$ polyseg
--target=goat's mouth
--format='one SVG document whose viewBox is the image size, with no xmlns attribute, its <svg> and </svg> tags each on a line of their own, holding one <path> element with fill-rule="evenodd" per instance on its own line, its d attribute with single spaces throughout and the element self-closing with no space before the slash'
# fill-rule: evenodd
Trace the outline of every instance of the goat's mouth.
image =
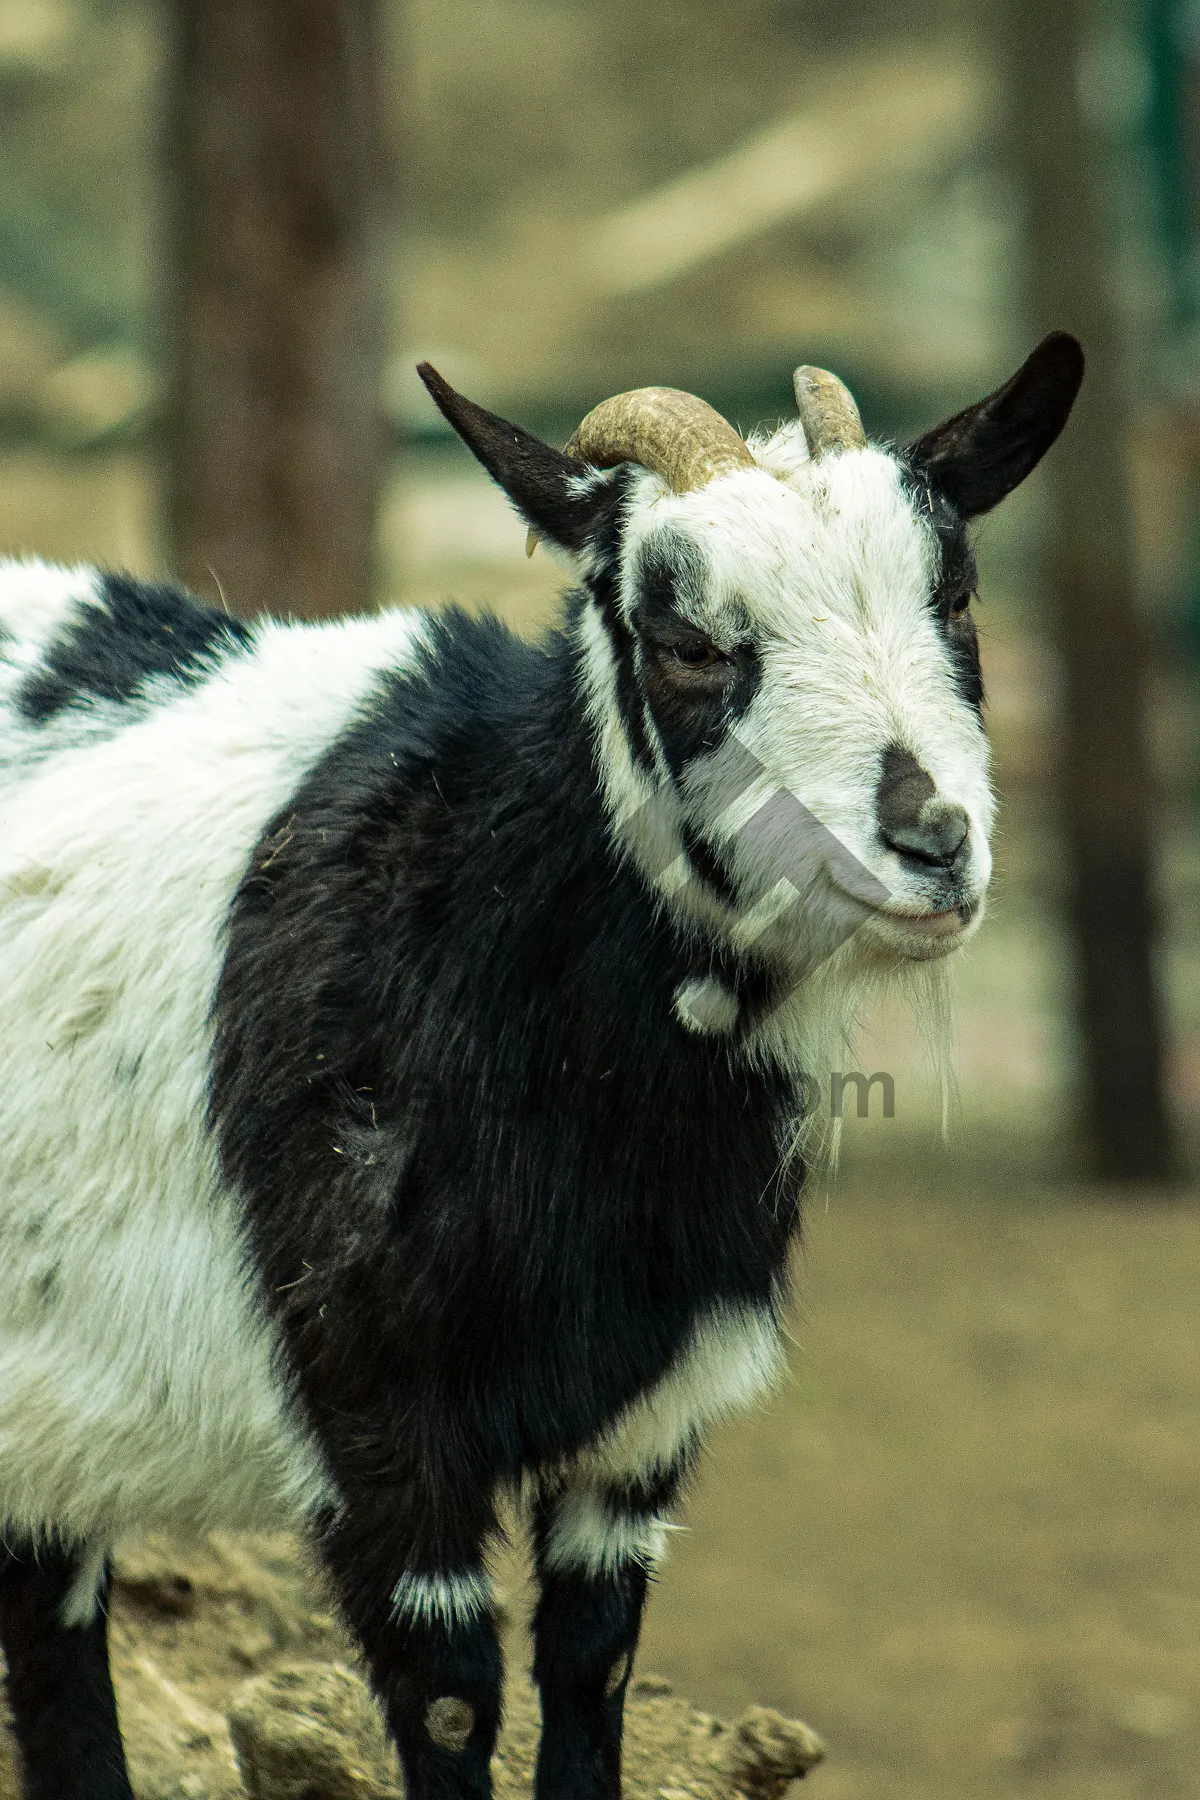
<svg viewBox="0 0 1200 1800">
<path fill-rule="evenodd" d="M 872 908 L 876 915 L 893 923 L 903 930 L 924 938 L 934 939 L 961 936 L 973 922 L 978 909 L 975 904 L 963 903 L 955 907 L 929 911 L 913 911 L 892 907 Z"/>
<path fill-rule="evenodd" d="M 961 900 L 948 907 L 907 907 L 894 901 L 878 902 L 835 881 L 833 885 L 843 899 L 851 900 L 860 911 L 862 926 L 870 929 L 875 942 L 911 959 L 926 960 L 947 954 L 963 943 L 978 922 L 983 910 L 983 896 Z"/>
<path fill-rule="evenodd" d="M 952 907 L 917 911 L 891 905 L 870 907 L 869 911 L 885 942 L 912 960 L 929 960 L 951 953 L 969 936 L 980 915 L 982 901 L 963 901 Z"/>
</svg>

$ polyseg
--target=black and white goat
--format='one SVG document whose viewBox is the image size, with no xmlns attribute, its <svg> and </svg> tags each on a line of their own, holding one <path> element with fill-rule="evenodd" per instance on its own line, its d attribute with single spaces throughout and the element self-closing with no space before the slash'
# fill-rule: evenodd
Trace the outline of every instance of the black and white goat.
<svg viewBox="0 0 1200 1800">
<path fill-rule="evenodd" d="M 605 402 L 561 454 L 422 373 L 444 415 L 578 580 L 560 629 L 533 648 L 490 619 L 400 612 L 316 626 L 236 622 L 167 587 L 29 562 L 0 567 L 0 1622 L 26 1793 L 41 1800 L 127 1800 L 129 1790 L 107 1665 L 104 1604 L 111 1547 L 131 1527 L 307 1527 L 366 1657 L 413 1799 L 487 1796 L 502 1684 L 485 1561 L 505 1493 L 527 1505 L 541 1590 L 534 1625 L 544 1724 L 539 1800 L 616 1796 L 624 1690 L 665 1522 L 710 1424 L 772 1382 L 798 1205 L 801 1084 L 873 979 L 946 953 L 977 925 L 989 876 L 990 797 L 966 525 L 1024 479 L 1064 426 L 1082 374 L 1077 344 L 1049 337 L 1005 386 L 899 453 L 868 444 L 844 387 L 818 370 L 797 373 L 800 420 L 749 444 L 700 400 L 656 389 Z M 788 816 L 811 824 L 807 856 L 787 862 Z"/>
</svg>

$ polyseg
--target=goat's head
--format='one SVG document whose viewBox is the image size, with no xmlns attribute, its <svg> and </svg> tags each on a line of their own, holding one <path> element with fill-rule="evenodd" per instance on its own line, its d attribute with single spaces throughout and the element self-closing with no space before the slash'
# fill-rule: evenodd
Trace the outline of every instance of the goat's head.
<svg viewBox="0 0 1200 1800">
<path fill-rule="evenodd" d="M 1000 389 L 900 450 L 868 445 L 852 396 L 832 374 L 804 367 L 795 374 L 799 419 L 747 442 L 702 400 L 670 390 L 647 389 L 606 401 L 586 417 L 564 454 L 465 400 L 425 364 L 420 371 L 440 409 L 520 509 L 532 533 L 566 556 L 584 585 L 573 618 L 609 808 L 618 834 L 685 917 L 800 973 L 854 938 L 853 955 L 877 966 L 935 958 L 964 941 L 979 920 L 990 875 L 991 798 L 978 651 L 970 605 L 977 577 L 965 527 L 1023 481 L 1064 427 L 1082 377 L 1082 351 L 1070 336 L 1053 334 Z"/>
</svg>

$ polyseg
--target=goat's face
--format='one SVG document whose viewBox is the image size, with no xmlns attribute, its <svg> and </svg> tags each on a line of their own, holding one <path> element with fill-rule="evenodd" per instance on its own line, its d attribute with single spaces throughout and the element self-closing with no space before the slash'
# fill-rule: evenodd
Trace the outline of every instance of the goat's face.
<svg viewBox="0 0 1200 1800">
<path fill-rule="evenodd" d="M 575 623 L 608 804 L 619 836 L 686 918 L 800 973 L 852 940 L 851 953 L 876 964 L 938 957 L 964 941 L 980 919 L 990 872 L 991 795 L 972 599 L 976 576 L 965 525 L 1023 480 L 1065 424 L 1083 369 L 1077 344 L 1061 335 L 1047 340 L 1007 385 L 899 454 L 866 445 L 856 421 L 831 444 L 809 416 L 763 440 L 717 442 L 717 473 L 689 482 L 653 454 L 605 456 L 618 466 L 602 472 L 561 457 L 486 414 L 432 384 L 435 398 L 541 534 L 569 553 L 585 586 Z"/>
<path fill-rule="evenodd" d="M 764 470 L 727 473 L 699 492 L 676 496 L 645 473 L 631 481 L 616 549 L 616 581 L 593 568 L 584 619 L 593 708 L 612 722 L 606 734 L 609 788 L 622 816 L 644 804 L 646 779 L 671 795 L 690 855 L 663 876 L 695 905 L 698 887 L 739 913 L 743 933 L 794 936 L 805 959 L 861 925 L 863 951 L 928 959 L 961 942 L 979 918 L 990 873 L 991 798 L 978 657 L 969 606 L 975 576 L 961 521 L 885 452 L 869 448 L 803 461 L 789 432 L 761 447 Z"/>
</svg>

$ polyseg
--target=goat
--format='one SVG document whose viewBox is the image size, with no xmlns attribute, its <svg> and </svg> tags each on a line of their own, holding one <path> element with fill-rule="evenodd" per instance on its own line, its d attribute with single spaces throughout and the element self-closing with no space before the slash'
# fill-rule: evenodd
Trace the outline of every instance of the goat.
<svg viewBox="0 0 1200 1800">
<path fill-rule="evenodd" d="M 611 1800 L 619 1794 L 623 1697 L 665 1525 L 711 1425 L 775 1378 L 804 1159 L 803 1084 L 873 983 L 932 965 L 978 928 L 990 871 L 991 799 L 966 526 L 1025 478 L 1064 426 L 1083 372 L 1078 344 L 1054 334 L 1003 387 L 900 451 L 868 444 L 848 390 L 822 370 L 797 372 L 798 419 L 748 442 L 700 399 L 654 388 L 602 403 L 561 453 L 421 372 L 442 413 L 577 580 L 558 630 L 531 646 L 488 617 L 396 611 L 321 625 L 234 621 L 168 586 L 25 561 L 0 568 L 0 1623 L 14 1731 L 29 1800 L 130 1800 L 105 1638 L 112 1546 L 133 1527 L 307 1530 L 369 1667 L 412 1800 L 486 1800 L 502 1677 L 485 1561 L 504 1495 L 526 1506 L 539 1585 L 533 1637 L 543 1713 L 538 1800 Z"/>
</svg>

